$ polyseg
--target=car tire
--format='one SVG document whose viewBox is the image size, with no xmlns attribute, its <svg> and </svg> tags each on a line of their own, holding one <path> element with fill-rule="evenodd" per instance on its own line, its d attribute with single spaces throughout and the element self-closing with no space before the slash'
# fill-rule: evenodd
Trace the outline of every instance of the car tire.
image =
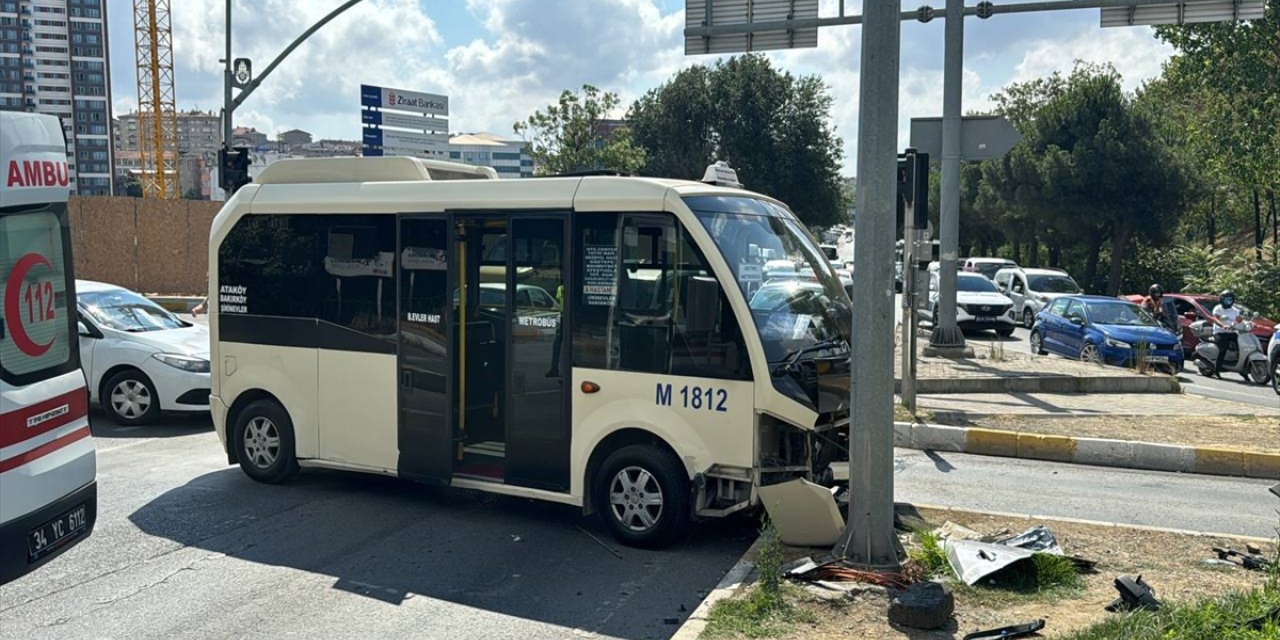
<svg viewBox="0 0 1280 640">
<path fill-rule="evenodd" d="M 1272 365 L 1271 378 L 1273 389 L 1277 395 L 1280 395 L 1280 358 L 1276 358 Z"/>
<path fill-rule="evenodd" d="M 1031 329 L 1034 324 L 1034 315 L 1030 308 L 1025 308 L 1022 315 L 1022 322 L 1023 326 L 1027 329 Z"/>
<path fill-rule="evenodd" d="M 1040 331 L 1034 329 L 1029 336 L 1029 344 L 1030 352 L 1035 355 L 1046 355 L 1047 352 L 1043 349 L 1043 342 Z"/>
<path fill-rule="evenodd" d="M 125 426 L 134 426 L 151 424 L 159 418 L 161 411 L 159 396 L 153 382 L 139 369 L 126 369 L 113 375 L 103 384 L 100 403 L 115 423 Z"/>
<path fill-rule="evenodd" d="M 691 520 L 691 493 L 689 480 L 682 464 L 668 452 L 653 445 L 631 445 L 618 449 L 606 458 L 595 475 L 593 493 L 595 509 L 599 512 L 613 536 L 627 546 L 652 549 L 668 546 L 688 532 Z"/>
<path fill-rule="evenodd" d="M 1013 335 L 1015 330 L 1012 326 L 1008 328 L 1004 328 L 996 329 L 995 331 L 997 335 L 1003 338 L 1007 338 Z"/>
<path fill-rule="evenodd" d="M 287 412 L 279 403 L 269 398 L 252 402 L 240 412 L 235 423 L 233 443 L 238 461 L 245 474 L 257 481 L 272 484 L 284 482 L 298 472 L 294 433 L 291 420 Z"/>
<path fill-rule="evenodd" d="M 1097 347 L 1091 342 L 1085 341 L 1081 347 L 1079 359 L 1081 362 L 1093 364 L 1103 364 L 1102 357 Z"/>
</svg>

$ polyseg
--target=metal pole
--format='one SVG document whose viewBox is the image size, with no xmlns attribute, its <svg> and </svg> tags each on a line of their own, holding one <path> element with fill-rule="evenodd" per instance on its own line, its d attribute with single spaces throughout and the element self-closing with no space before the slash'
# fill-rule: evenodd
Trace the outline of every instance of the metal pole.
<svg viewBox="0 0 1280 640">
<path fill-rule="evenodd" d="M 232 21 L 232 0 L 226 0 L 225 7 L 225 47 L 223 129 L 223 148 L 230 150 L 233 138 L 232 116 L 233 112 L 232 101 L 232 37 L 231 33 Z M 223 168 L 219 167 L 219 178 Z"/>
<path fill-rule="evenodd" d="M 857 163 L 859 213 L 856 219 L 854 289 L 850 443 L 850 495 L 848 525 L 832 554 L 872 567 L 892 569 L 899 567 L 893 523 L 893 369 L 884 365 L 892 362 L 893 315 L 892 256 L 896 223 L 896 172 L 900 33 L 898 0 L 868 0 L 864 5 L 864 26 L 861 49 L 860 97 Z"/>
<path fill-rule="evenodd" d="M 916 413 L 916 374 L 915 367 L 916 333 L 914 283 L 914 270 L 916 245 L 914 223 L 914 204 L 905 207 L 903 242 L 903 289 L 902 296 L 903 306 L 902 346 L 901 397 L 904 404 L 913 417 Z M 909 162 L 914 160 L 909 157 Z"/>
<path fill-rule="evenodd" d="M 941 162 L 940 227 L 941 250 L 939 276 L 939 297 L 935 315 L 935 324 L 930 337 L 930 346 L 925 352 L 931 355 L 972 356 L 972 350 L 967 347 L 956 320 L 956 280 L 958 249 L 959 207 L 959 181 L 961 146 L 961 92 L 962 88 L 964 0 L 946 0 L 947 12 L 944 45 L 944 83 Z"/>
</svg>

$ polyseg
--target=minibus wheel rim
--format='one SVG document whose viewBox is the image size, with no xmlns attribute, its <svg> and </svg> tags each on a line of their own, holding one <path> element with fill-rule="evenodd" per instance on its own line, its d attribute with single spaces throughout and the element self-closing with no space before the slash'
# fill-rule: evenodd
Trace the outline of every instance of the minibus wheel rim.
<svg viewBox="0 0 1280 640">
<path fill-rule="evenodd" d="M 655 527 L 661 517 L 664 503 L 661 487 L 656 477 L 647 470 L 636 466 L 628 466 L 619 471 L 611 481 L 609 493 L 610 507 L 616 519 L 631 531 L 642 532 L 647 531 Z"/>
<path fill-rule="evenodd" d="M 273 422 L 265 417 L 255 417 L 245 426 L 244 441 L 244 449 L 247 456 L 254 466 L 264 469 L 271 467 L 279 457 L 280 447 L 279 431 Z"/>
</svg>

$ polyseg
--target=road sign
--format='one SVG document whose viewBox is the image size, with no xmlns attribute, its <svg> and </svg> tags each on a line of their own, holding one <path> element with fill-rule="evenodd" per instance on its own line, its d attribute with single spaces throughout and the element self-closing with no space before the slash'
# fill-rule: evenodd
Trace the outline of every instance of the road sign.
<svg viewBox="0 0 1280 640">
<path fill-rule="evenodd" d="M 252 64 L 250 59 L 246 58 L 235 58 L 233 65 L 233 84 L 238 88 L 244 88 L 252 81 Z"/>
<path fill-rule="evenodd" d="M 791 20 L 818 19 L 819 0 L 686 0 L 686 29 L 705 27 L 748 27 L 753 24 Z M 817 46 L 818 28 L 814 26 L 809 28 L 765 30 L 748 33 L 729 33 L 704 36 L 685 36 L 685 55 L 733 53 L 781 49 L 812 48 Z"/>
<path fill-rule="evenodd" d="M 448 123 L 446 119 L 423 115 L 363 109 L 361 115 L 363 124 L 385 126 L 422 131 L 448 132 Z"/>
<path fill-rule="evenodd" d="M 964 116 L 961 123 L 961 160 L 984 160 L 1001 157 L 1021 140 L 1021 135 L 1003 116 Z M 942 137 L 942 118 L 911 118 L 910 138 L 912 147 L 935 158 L 941 157 Z"/>
<path fill-rule="evenodd" d="M 369 146 L 379 146 L 385 151 L 393 148 L 408 151 L 447 152 L 449 138 L 448 134 L 433 134 L 406 132 L 368 127 L 363 129 L 363 144 Z"/>
<path fill-rule="evenodd" d="M 1112 7 L 1104 7 L 1100 9 L 1101 27 L 1121 27 L 1147 25 L 1181 24 L 1260 19 L 1264 17 L 1264 0 L 1197 0 L 1192 2 Z"/>
<path fill-rule="evenodd" d="M 413 112 L 432 115 L 447 116 L 449 111 L 449 100 L 447 96 L 434 94 L 366 85 L 361 85 L 361 102 L 362 106 Z"/>
</svg>

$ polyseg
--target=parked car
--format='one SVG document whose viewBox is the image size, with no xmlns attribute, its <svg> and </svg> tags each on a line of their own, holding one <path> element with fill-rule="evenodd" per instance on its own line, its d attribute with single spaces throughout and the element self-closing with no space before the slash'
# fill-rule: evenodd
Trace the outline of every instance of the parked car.
<svg viewBox="0 0 1280 640">
<path fill-rule="evenodd" d="M 96 400 L 115 422 L 124 425 L 139 425 L 154 422 L 163 411 L 186 412 L 208 412 L 210 390 L 209 335 L 206 326 L 189 323 L 135 292 L 113 285 L 77 279 L 76 286 L 81 358 L 91 401 Z"/>
<path fill-rule="evenodd" d="M 959 272 L 956 278 L 956 304 L 957 324 L 961 330 L 992 330 L 1002 337 L 1011 336 L 1016 326 L 1012 300 L 1000 293 L 992 281 L 977 273 Z M 933 270 L 930 274 L 929 293 L 927 304 L 921 309 L 922 319 L 926 319 L 931 323 L 935 323 L 935 315 L 938 298 L 938 272 Z"/>
<path fill-rule="evenodd" d="M 1165 293 L 1164 296 L 1172 299 L 1180 318 L 1182 348 L 1186 357 L 1190 358 L 1200 341 L 1190 329 L 1191 324 L 1199 320 L 1211 320 L 1212 311 L 1219 301 L 1219 297 L 1215 295 L 1172 293 Z M 1252 332 L 1259 340 L 1263 349 L 1267 350 L 1277 326 L 1274 320 L 1259 316 L 1251 319 L 1254 326 Z M 1234 306 L 1240 310 L 1242 318 L 1250 319 L 1253 313 L 1250 309 L 1237 301 Z M 1146 296 L 1139 294 L 1124 296 L 1129 301 L 1139 305 Z"/>
<path fill-rule="evenodd" d="M 961 269 L 967 272 L 975 272 L 980 274 L 989 279 L 993 279 L 997 272 L 1002 269 L 1018 267 L 1017 263 L 1011 260 L 1001 258 L 987 257 L 971 257 L 964 260 Z"/>
<path fill-rule="evenodd" d="M 1120 366 L 1133 366 L 1139 356 L 1144 358 L 1146 364 L 1172 373 L 1182 370 L 1184 355 L 1177 338 L 1142 307 L 1126 300 L 1102 296 L 1072 295 L 1058 297 L 1038 313 L 1029 338 L 1031 353 L 1036 354 L 1052 353 L 1085 361 Z"/>
<path fill-rule="evenodd" d="M 1060 296 L 1078 294 L 1082 293 L 1082 289 L 1064 270 L 1051 268 L 1027 268 L 1014 267 L 1000 269 L 995 275 L 994 280 L 1001 291 L 1013 301 L 1016 314 L 1028 330 L 1033 326 L 1036 314 L 1050 301 Z"/>
</svg>

